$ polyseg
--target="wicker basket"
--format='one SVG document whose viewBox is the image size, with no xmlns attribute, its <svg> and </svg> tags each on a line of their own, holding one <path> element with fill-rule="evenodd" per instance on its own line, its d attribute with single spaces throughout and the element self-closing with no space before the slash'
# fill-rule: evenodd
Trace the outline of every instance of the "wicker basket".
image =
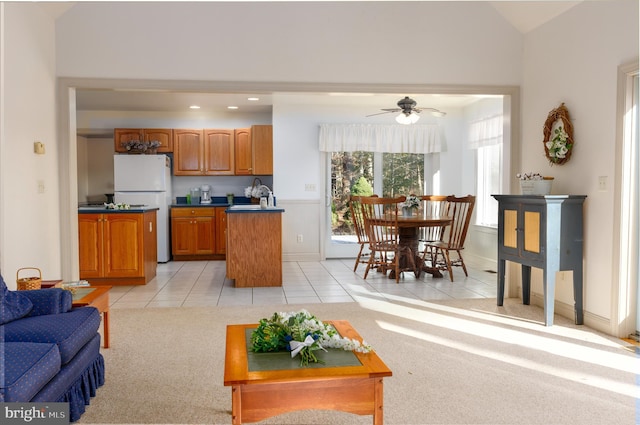
<svg viewBox="0 0 640 425">
<path fill-rule="evenodd" d="M 42 274 L 40 269 L 31 267 L 27 267 L 18 269 L 16 274 L 17 284 L 17 290 L 36 290 L 41 288 L 42 278 Z M 19 275 L 22 270 L 34 270 L 38 272 L 38 277 L 26 277 L 20 278 Z"/>
</svg>

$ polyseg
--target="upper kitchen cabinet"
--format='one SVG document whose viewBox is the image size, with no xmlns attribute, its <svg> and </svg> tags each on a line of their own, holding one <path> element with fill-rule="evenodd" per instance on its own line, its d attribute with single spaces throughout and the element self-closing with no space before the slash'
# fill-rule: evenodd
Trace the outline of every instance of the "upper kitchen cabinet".
<svg viewBox="0 0 640 425">
<path fill-rule="evenodd" d="M 235 129 L 235 175 L 253 175 L 253 169 L 252 146 L 251 131 L 248 127 L 244 129 Z"/>
<path fill-rule="evenodd" d="M 173 152 L 173 129 L 144 129 L 144 141 L 156 141 L 160 142 L 160 146 L 158 148 L 158 153 L 166 153 Z"/>
<path fill-rule="evenodd" d="M 234 175 L 234 130 L 215 129 L 199 130 L 181 130 L 177 129 L 173 131 L 174 145 L 174 175 Z"/>
<path fill-rule="evenodd" d="M 156 141 L 160 142 L 160 146 L 158 148 L 158 153 L 165 153 L 173 151 L 173 134 L 171 129 L 118 129 L 120 128 L 114 130 L 114 148 L 116 152 L 123 153 L 128 152 L 122 143 L 134 140 L 145 141 Z"/>
<path fill-rule="evenodd" d="M 174 152 L 174 175 L 201 175 L 205 174 L 204 169 L 204 136 L 202 130 L 177 129 L 173 130 Z"/>
<path fill-rule="evenodd" d="M 124 141 L 125 142 L 136 140 L 143 140 L 143 129 L 114 129 L 114 148 L 115 152 L 126 153 L 127 149 L 123 145 Z"/>
<path fill-rule="evenodd" d="M 252 151 L 253 175 L 273 175 L 273 129 L 272 125 L 253 125 L 251 129 Z"/>
<path fill-rule="evenodd" d="M 234 143 L 235 137 L 234 130 L 214 129 L 204 130 L 204 150 L 205 156 L 204 165 L 205 175 L 233 175 L 235 167 L 234 162 Z"/>
</svg>

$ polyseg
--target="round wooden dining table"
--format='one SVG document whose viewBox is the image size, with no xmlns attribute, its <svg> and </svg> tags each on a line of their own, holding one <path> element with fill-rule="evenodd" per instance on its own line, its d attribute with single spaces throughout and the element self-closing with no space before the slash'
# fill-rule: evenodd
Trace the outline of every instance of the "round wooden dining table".
<svg viewBox="0 0 640 425">
<path fill-rule="evenodd" d="M 431 266 L 427 266 L 420 256 L 418 247 L 419 245 L 419 229 L 425 227 L 442 227 L 449 226 L 452 221 L 452 217 L 446 216 L 430 216 L 418 211 L 417 214 L 408 216 L 402 215 L 398 215 L 399 239 L 399 245 L 410 248 L 414 258 L 414 263 L 418 269 L 416 276 L 419 277 L 421 270 L 430 273 L 434 277 L 439 278 L 443 277 L 437 267 Z M 407 259 L 401 258 L 400 268 L 406 270 Z M 394 273 L 390 273 L 390 278 L 395 278 Z"/>
</svg>

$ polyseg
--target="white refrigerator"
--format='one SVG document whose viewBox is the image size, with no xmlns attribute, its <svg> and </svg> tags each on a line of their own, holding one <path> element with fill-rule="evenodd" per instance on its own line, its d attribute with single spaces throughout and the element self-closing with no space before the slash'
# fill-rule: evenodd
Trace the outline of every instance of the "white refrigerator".
<svg viewBox="0 0 640 425">
<path fill-rule="evenodd" d="M 171 178 L 171 169 L 170 158 L 165 155 L 114 155 L 114 203 L 124 203 L 132 205 L 143 205 L 160 208 L 157 212 L 157 235 L 158 239 L 157 250 L 158 262 L 168 262 L 170 258 L 169 207 L 172 201 Z"/>
</svg>

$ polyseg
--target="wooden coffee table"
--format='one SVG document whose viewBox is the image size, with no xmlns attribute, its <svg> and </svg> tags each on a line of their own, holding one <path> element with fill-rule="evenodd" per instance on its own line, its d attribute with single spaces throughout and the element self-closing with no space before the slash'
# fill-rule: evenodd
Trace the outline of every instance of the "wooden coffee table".
<svg viewBox="0 0 640 425">
<path fill-rule="evenodd" d="M 383 425 L 383 378 L 392 376 L 392 372 L 374 352 L 366 353 L 354 353 L 361 365 L 355 366 L 345 366 L 272 370 L 249 371 L 246 335 L 247 329 L 257 329 L 258 324 L 227 325 L 224 385 L 232 387 L 232 423 L 255 422 L 270 417 L 297 410 L 314 409 L 337 410 L 362 415 L 373 415 L 373 425 Z M 329 321 L 342 336 L 363 340 L 347 321 Z"/>
<path fill-rule="evenodd" d="M 72 306 L 75 307 L 91 306 L 97 308 L 103 317 L 104 348 L 109 348 L 109 290 L 113 287 L 109 286 L 97 286 L 93 287 L 78 287 L 75 294 L 73 296 Z"/>
</svg>

